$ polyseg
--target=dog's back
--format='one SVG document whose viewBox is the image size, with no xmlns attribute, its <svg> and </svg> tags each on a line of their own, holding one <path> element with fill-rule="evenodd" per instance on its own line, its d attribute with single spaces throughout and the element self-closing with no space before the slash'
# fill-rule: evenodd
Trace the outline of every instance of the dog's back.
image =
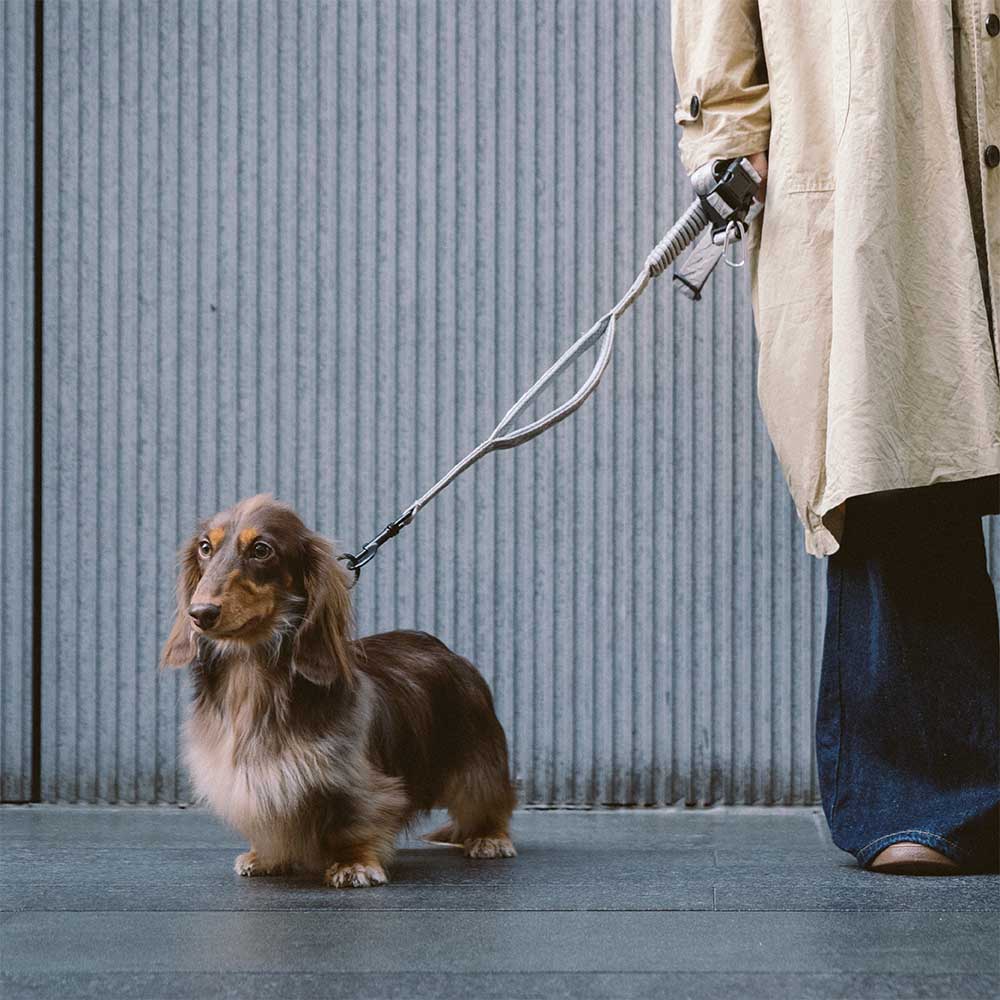
<svg viewBox="0 0 1000 1000">
<path fill-rule="evenodd" d="M 385 773 L 403 778 L 414 809 L 423 810 L 452 802 L 455 797 L 470 796 L 465 784 L 478 784 L 477 799 L 489 798 L 510 811 L 516 798 L 510 784 L 506 737 L 496 714 L 488 685 L 473 665 L 426 632 L 396 631 L 366 637 L 357 641 L 356 669 L 370 678 L 375 692 L 370 751 Z"/>
</svg>

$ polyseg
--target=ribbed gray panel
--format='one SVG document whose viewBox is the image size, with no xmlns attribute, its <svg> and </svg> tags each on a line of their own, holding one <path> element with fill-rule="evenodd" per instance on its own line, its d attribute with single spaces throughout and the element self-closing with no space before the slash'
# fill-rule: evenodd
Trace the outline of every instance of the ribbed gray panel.
<svg viewBox="0 0 1000 1000">
<path fill-rule="evenodd" d="M 32 601 L 33 360 L 34 356 L 33 259 L 34 54 L 33 5 L 27 0 L 0 3 L 0 49 L 3 61 L 0 71 L 0 171 L 0 259 L 3 271 L 0 305 L 0 334 L 2 338 L 0 404 L 3 432 L 0 439 L 0 679 L 0 799 L 25 800 L 31 795 Z"/>
<path fill-rule="evenodd" d="M 46 5 L 46 327 L 46 554 L 42 773 L 46 799 L 183 800 L 187 790 L 177 763 L 182 677 L 155 669 L 171 613 L 175 548 L 200 517 L 260 489 L 293 501 L 308 522 L 354 546 L 369 537 L 480 438 L 532 377 L 615 300 L 691 193 L 675 158 L 668 5 L 644 2 L 188 3 Z M 493 687 L 526 802 L 812 802 L 816 795 L 811 730 L 823 611 L 823 563 L 810 560 L 754 403 L 754 341 L 743 274 L 721 268 L 706 301 L 694 306 L 661 280 L 628 315 L 611 375 L 580 416 L 523 450 L 488 459 L 431 505 L 367 570 L 356 593 L 361 629 L 429 628 L 478 663 Z"/>
</svg>

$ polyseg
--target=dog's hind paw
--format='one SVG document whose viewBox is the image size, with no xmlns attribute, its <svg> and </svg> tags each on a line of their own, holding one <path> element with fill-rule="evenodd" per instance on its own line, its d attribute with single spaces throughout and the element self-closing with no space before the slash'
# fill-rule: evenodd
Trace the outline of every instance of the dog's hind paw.
<svg viewBox="0 0 1000 1000">
<path fill-rule="evenodd" d="M 290 865 L 284 864 L 265 864 L 254 850 L 237 855 L 234 864 L 234 870 L 239 876 L 249 877 L 287 874 L 292 870 Z"/>
<path fill-rule="evenodd" d="M 515 858 L 517 852 L 512 842 L 508 836 L 502 836 L 471 838 L 465 841 L 463 845 L 465 857 L 475 859 Z"/>
<path fill-rule="evenodd" d="M 385 885 L 388 881 L 388 877 L 382 867 L 375 862 L 369 863 L 336 863 L 327 868 L 324 877 L 324 884 L 336 888 L 358 888 Z"/>
</svg>

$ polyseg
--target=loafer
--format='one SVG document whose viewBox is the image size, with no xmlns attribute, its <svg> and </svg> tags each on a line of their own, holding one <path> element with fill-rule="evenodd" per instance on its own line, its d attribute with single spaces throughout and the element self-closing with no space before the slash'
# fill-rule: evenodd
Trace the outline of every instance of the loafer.
<svg viewBox="0 0 1000 1000">
<path fill-rule="evenodd" d="M 960 865 L 940 852 L 922 844 L 911 842 L 900 842 L 891 845 L 880 851 L 868 866 L 870 871 L 886 874 L 933 876 L 941 876 L 961 874 Z"/>
</svg>

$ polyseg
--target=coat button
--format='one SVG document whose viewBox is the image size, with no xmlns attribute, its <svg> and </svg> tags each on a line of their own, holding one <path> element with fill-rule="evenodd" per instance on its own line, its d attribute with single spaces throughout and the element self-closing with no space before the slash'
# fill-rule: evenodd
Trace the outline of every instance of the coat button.
<svg viewBox="0 0 1000 1000">
<path fill-rule="evenodd" d="M 690 102 L 690 115 L 692 119 L 698 119 L 700 112 L 700 100 L 697 95 L 693 95 Z"/>
<path fill-rule="evenodd" d="M 985 19 L 985 28 L 987 33 L 992 37 L 996 37 L 1000 32 L 1000 16 L 994 13 L 989 13 Z"/>
<path fill-rule="evenodd" d="M 987 167 L 994 168 L 1000 165 L 1000 147 L 990 144 L 984 150 L 984 161 Z"/>
</svg>

